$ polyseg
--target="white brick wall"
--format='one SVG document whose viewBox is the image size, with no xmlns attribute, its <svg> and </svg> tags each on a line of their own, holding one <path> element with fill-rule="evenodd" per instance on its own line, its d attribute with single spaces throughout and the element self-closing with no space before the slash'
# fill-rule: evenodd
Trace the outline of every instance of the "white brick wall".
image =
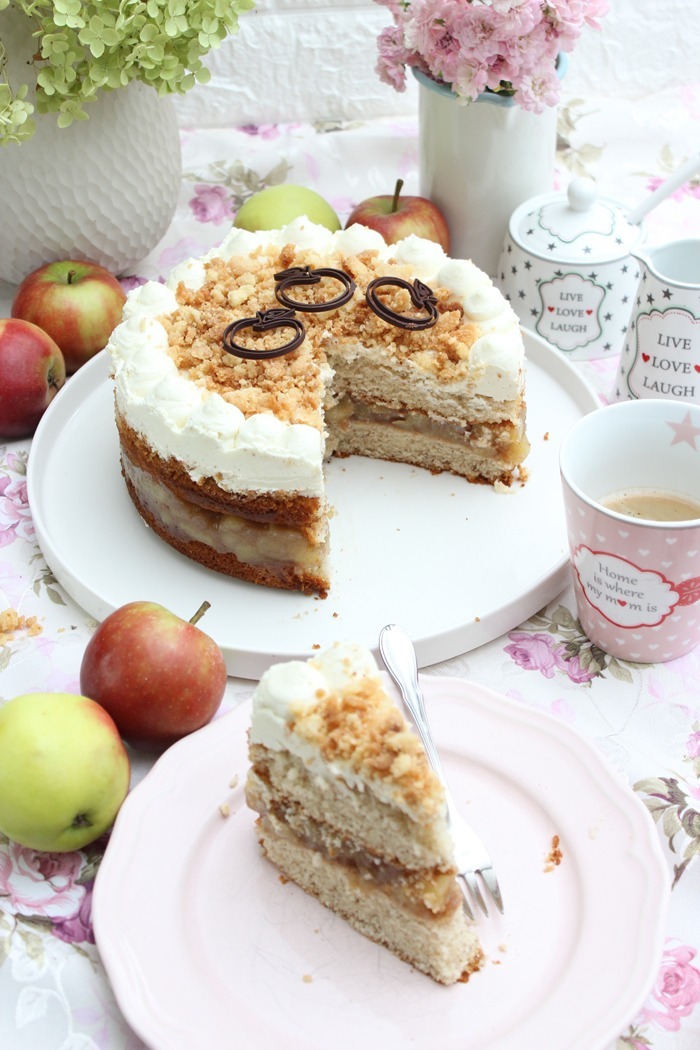
<svg viewBox="0 0 700 1050">
<path fill-rule="evenodd" d="M 209 57 L 212 81 L 175 100 L 181 125 L 215 126 L 282 121 L 345 120 L 414 112 L 417 105 L 415 85 L 402 95 L 380 83 L 374 71 L 377 33 L 389 19 L 386 10 L 367 0 L 260 0 L 257 8 L 242 17 L 240 32 Z M 572 57 L 566 85 L 567 94 L 598 95 L 617 92 L 628 98 L 639 98 L 651 90 L 700 80 L 700 0 L 613 0 L 601 33 L 586 29 Z"/>
</svg>

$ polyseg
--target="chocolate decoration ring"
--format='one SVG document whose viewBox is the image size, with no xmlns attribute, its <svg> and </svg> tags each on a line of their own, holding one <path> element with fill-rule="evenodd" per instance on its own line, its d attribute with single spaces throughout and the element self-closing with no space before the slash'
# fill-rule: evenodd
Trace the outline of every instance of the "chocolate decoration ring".
<svg viewBox="0 0 700 1050">
<path fill-rule="evenodd" d="M 390 324 L 408 330 L 423 330 L 434 326 L 438 320 L 437 299 L 432 289 L 418 279 L 414 280 L 413 284 L 402 278 L 384 275 L 371 281 L 366 290 L 366 301 L 375 314 Z M 426 311 L 427 317 L 414 317 L 400 314 L 384 303 L 377 295 L 378 289 L 386 286 L 403 288 L 409 291 L 412 304 L 417 309 Z"/>
<path fill-rule="evenodd" d="M 351 276 L 342 270 L 333 268 L 321 268 L 313 269 L 307 265 L 289 268 L 274 275 L 276 283 L 275 294 L 279 302 L 292 309 L 309 312 L 319 312 L 332 310 L 342 306 L 351 300 L 356 287 L 355 283 Z M 290 299 L 287 294 L 287 289 L 297 285 L 309 285 L 319 283 L 324 277 L 333 279 L 343 284 L 344 290 L 337 296 L 331 300 L 318 303 L 312 303 L 300 302 Z"/>
<path fill-rule="evenodd" d="M 250 360 L 275 358 L 286 354 L 298 348 L 305 339 L 306 331 L 302 322 L 296 318 L 292 309 L 271 308 L 266 310 L 260 310 L 254 317 L 244 318 L 229 325 L 225 330 L 223 336 L 223 344 L 224 350 L 239 357 Z M 289 342 L 277 348 L 256 350 L 236 343 L 234 337 L 241 331 L 249 328 L 256 333 L 282 328 L 291 328 L 295 333 Z"/>
</svg>

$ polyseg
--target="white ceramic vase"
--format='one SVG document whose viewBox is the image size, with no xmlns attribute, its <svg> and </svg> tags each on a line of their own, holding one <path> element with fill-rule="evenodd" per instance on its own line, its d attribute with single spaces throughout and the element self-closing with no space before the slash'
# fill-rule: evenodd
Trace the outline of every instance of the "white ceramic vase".
<svg viewBox="0 0 700 1050">
<path fill-rule="evenodd" d="M 459 258 L 469 258 L 492 277 L 496 274 L 501 248 L 510 217 L 515 208 L 529 198 L 552 190 L 556 144 L 557 108 L 551 107 L 541 114 L 525 111 L 510 98 L 485 93 L 469 104 L 459 104 L 448 85 L 437 83 L 414 69 L 419 85 L 419 162 L 420 194 L 434 202 L 445 215 L 451 234 L 451 256 Z"/>
<path fill-rule="evenodd" d="M 102 93 L 85 108 L 90 118 L 59 130 L 55 114 L 36 114 L 37 132 L 29 141 L 0 148 L 0 199 L 3 205 L 0 226 L 0 279 L 15 284 L 41 264 L 61 258 L 88 259 L 99 263 L 118 275 L 128 273 L 154 248 L 165 233 L 174 213 L 181 185 L 181 148 L 174 106 L 146 85 L 132 81 L 126 88 Z M 11 7 L 0 15 L 0 27 L 9 59 L 9 74 L 17 84 L 27 82 L 33 72 L 25 60 L 32 51 L 27 17 Z"/>
</svg>

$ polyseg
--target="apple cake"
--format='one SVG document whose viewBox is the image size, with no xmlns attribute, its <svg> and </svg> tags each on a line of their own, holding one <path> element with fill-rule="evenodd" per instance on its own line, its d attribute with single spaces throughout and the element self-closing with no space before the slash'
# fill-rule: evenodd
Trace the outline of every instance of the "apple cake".
<svg viewBox="0 0 700 1050">
<path fill-rule="evenodd" d="M 324 490 L 324 461 L 332 455 L 356 454 L 412 464 L 435 472 L 450 471 L 472 482 L 512 485 L 526 456 L 523 343 L 517 317 L 490 279 L 469 261 L 448 259 L 438 244 L 412 236 L 388 247 L 378 233 L 357 225 L 334 234 L 301 218 L 282 230 L 257 233 L 233 229 L 219 248 L 176 267 L 165 286 L 152 281 L 132 291 L 109 343 L 123 474 L 132 500 L 144 520 L 176 550 L 208 567 L 256 583 L 326 596 L 329 585 L 328 547 L 329 511 Z"/>
<path fill-rule="evenodd" d="M 362 933 L 444 985 L 466 980 L 480 967 L 483 956 L 474 924 L 466 917 L 458 884 L 444 796 L 418 737 L 384 689 L 372 653 L 359 646 L 338 643 L 312 659 L 273 665 L 261 678 L 254 695 L 249 740 L 250 768 L 245 786 L 248 805 L 258 813 L 257 830 L 263 852 L 284 874 Z"/>
</svg>

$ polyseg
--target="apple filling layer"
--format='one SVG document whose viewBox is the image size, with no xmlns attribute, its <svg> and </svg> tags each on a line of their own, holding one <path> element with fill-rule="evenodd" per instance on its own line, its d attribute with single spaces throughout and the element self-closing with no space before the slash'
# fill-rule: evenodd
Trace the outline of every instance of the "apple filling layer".
<svg viewBox="0 0 700 1050">
<path fill-rule="evenodd" d="M 430 417 L 424 412 L 401 407 L 390 407 L 356 400 L 346 396 L 327 411 L 327 423 L 338 433 L 347 430 L 350 423 L 370 423 L 462 447 L 467 444 L 484 458 L 506 459 L 518 463 L 524 459 L 528 450 L 528 443 L 517 428 L 507 423 L 492 424 L 484 423 L 458 423 L 448 420 L 440 420 Z"/>
<path fill-rule="evenodd" d="M 278 800 L 266 805 L 252 792 L 248 793 L 248 802 L 261 816 L 262 826 L 265 831 L 292 840 L 326 860 L 342 865 L 348 870 L 348 876 L 359 887 L 379 889 L 393 897 L 396 903 L 417 914 L 441 915 L 452 912 L 461 907 L 461 895 L 455 881 L 455 872 L 432 869 L 408 870 L 351 844 L 348 840 L 342 840 L 333 846 L 329 844 L 332 829 L 308 818 L 302 808 L 287 801 Z"/>
<path fill-rule="evenodd" d="M 331 854 L 309 840 L 301 839 L 278 821 L 272 822 L 267 815 L 260 818 L 260 827 L 268 841 L 271 836 L 290 842 L 310 853 L 312 865 L 324 862 L 340 865 L 344 869 L 346 878 L 357 892 L 381 892 L 388 897 L 405 912 L 424 918 L 451 915 L 462 907 L 462 899 L 453 874 L 423 872 L 406 877 L 405 873 L 364 855 L 356 853 L 345 853 Z"/>
<path fill-rule="evenodd" d="M 514 473 L 526 456 L 529 446 L 522 429 L 508 422 L 466 424 L 462 427 L 450 421 L 437 420 L 421 411 L 389 408 L 345 397 L 339 404 L 328 411 L 331 443 L 335 455 L 359 454 L 372 458 L 412 464 L 435 473 L 447 471 L 475 482 L 511 484 Z"/>
<path fill-rule="evenodd" d="M 474 928 L 466 923 L 462 909 L 458 907 L 435 915 L 427 909 L 406 906 L 405 898 L 395 892 L 393 882 L 381 885 L 361 877 L 353 868 L 317 851 L 310 850 L 295 837 L 277 833 L 262 817 L 257 824 L 260 844 L 267 857 L 282 873 L 370 939 L 386 946 L 399 957 L 446 985 L 468 980 L 470 975 L 481 968 L 483 956 Z"/>
<path fill-rule="evenodd" d="M 151 474 L 138 467 L 122 452 L 122 468 L 128 489 L 139 510 L 154 529 L 173 546 L 205 564 L 231 574 L 241 576 L 243 572 L 235 571 L 237 563 L 263 570 L 275 581 L 272 585 L 283 586 L 290 574 L 303 578 L 316 579 L 316 586 L 309 589 L 318 590 L 318 583 L 326 578 L 327 533 L 324 528 L 295 528 L 256 521 L 240 515 L 213 511 L 181 498 Z M 224 560 L 216 564 L 217 556 Z M 254 581 L 265 583 L 265 578 Z"/>
</svg>

